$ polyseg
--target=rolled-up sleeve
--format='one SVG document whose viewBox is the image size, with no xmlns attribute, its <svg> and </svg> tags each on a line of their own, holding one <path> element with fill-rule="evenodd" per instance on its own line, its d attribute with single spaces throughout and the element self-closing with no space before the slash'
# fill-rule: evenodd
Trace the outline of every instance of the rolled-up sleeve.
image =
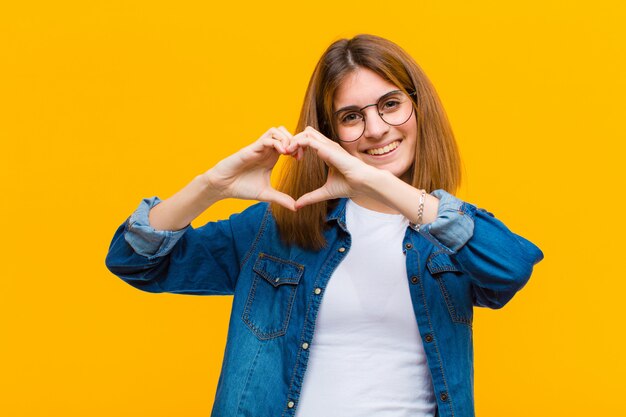
<svg viewBox="0 0 626 417">
<path fill-rule="evenodd" d="M 127 220 L 125 230 L 124 238 L 137 254 L 144 256 L 150 259 L 161 257 L 170 252 L 177 242 L 190 227 L 189 225 L 182 229 L 176 231 L 162 230 L 157 230 L 151 227 L 149 223 L 149 210 L 163 201 L 156 196 L 148 198 L 144 198 L 136 209 Z"/>
<path fill-rule="evenodd" d="M 462 201 L 443 190 L 435 190 L 431 194 L 440 199 L 438 215 L 435 221 L 420 228 L 419 233 L 430 241 L 442 251 L 449 255 L 451 260 L 471 279 L 474 305 L 493 308 L 501 308 L 526 284 L 532 273 L 534 265 L 543 259 L 543 253 L 534 243 L 511 231 L 491 213 L 486 210 Z"/>
<path fill-rule="evenodd" d="M 209 222 L 197 228 L 190 225 L 178 231 L 158 231 L 149 226 L 148 217 L 149 209 L 159 202 L 158 198 L 152 197 L 142 201 L 136 211 L 118 226 L 114 234 L 105 259 L 105 264 L 108 270 L 132 286 L 143 291 L 155 293 L 163 292 L 196 295 L 233 295 L 241 268 L 252 248 L 261 226 L 270 214 L 267 203 L 256 203 L 240 213 L 231 214 L 228 219 Z"/>
<path fill-rule="evenodd" d="M 473 216 L 475 208 L 442 189 L 432 191 L 431 194 L 439 199 L 439 204 L 437 216 L 434 222 L 426 224 L 420 227 L 420 233 L 434 244 L 450 254 L 454 254 L 464 246 L 472 236 L 474 231 L 474 221 Z"/>
</svg>

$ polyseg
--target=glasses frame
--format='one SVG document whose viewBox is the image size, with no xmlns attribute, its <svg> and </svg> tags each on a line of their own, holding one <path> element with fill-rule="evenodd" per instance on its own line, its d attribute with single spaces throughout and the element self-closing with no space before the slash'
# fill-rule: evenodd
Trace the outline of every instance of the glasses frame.
<svg viewBox="0 0 626 417">
<path fill-rule="evenodd" d="M 416 96 L 416 90 L 410 93 L 406 93 L 402 90 L 393 90 L 387 93 L 379 98 L 376 103 L 369 104 L 357 110 L 352 110 L 359 113 L 360 113 L 363 118 L 363 129 L 360 135 L 356 139 L 350 140 L 344 140 L 340 139 L 338 135 L 336 135 L 338 141 L 346 143 L 350 143 L 358 141 L 363 135 L 366 129 L 367 118 L 363 110 L 369 107 L 374 106 L 378 107 L 381 101 L 388 98 L 387 96 L 394 93 L 403 93 L 409 96 L 409 100 L 411 96 Z M 397 124 L 393 124 L 389 123 L 385 120 L 380 112 L 376 112 L 383 122 L 391 126 L 400 126 L 408 122 L 416 109 L 416 103 L 411 99 L 411 112 L 405 121 L 401 123 Z M 346 110 L 340 110 L 333 113 L 333 118 L 339 113 Z"/>
</svg>

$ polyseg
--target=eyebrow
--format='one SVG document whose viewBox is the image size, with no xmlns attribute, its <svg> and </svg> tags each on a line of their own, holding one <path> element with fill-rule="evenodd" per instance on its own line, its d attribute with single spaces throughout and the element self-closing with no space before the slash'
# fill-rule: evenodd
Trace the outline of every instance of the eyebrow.
<svg viewBox="0 0 626 417">
<path fill-rule="evenodd" d="M 334 112 L 334 114 L 341 113 L 339 112 L 350 110 L 356 110 L 360 111 L 365 107 L 361 108 L 356 105 L 351 105 L 349 106 L 345 106 L 341 108 Z M 371 103 L 373 104 L 377 103 L 381 100 L 385 98 L 394 94 L 400 93 L 403 91 L 401 90 L 396 89 L 388 92 L 378 98 L 375 103 Z"/>
</svg>

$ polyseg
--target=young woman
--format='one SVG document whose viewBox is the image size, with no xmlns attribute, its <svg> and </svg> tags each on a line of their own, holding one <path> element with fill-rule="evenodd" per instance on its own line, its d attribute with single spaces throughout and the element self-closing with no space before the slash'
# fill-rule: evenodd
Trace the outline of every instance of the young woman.
<svg viewBox="0 0 626 417">
<path fill-rule="evenodd" d="M 295 135 L 283 127 L 269 129 L 258 140 L 193 179 L 187 186 L 166 200 L 147 197 L 115 233 L 105 262 L 110 271 L 131 285 L 144 291 L 207 295 L 234 294 L 226 351 L 212 415 L 272 417 L 435 416 L 474 416 L 472 324 L 473 306 L 501 308 L 524 286 L 543 254 L 534 244 L 512 232 L 492 214 L 454 196 L 460 180 L 459 158 L 453 134 L 434 88 L 414 60 L 396 44 L 376 36 L 362 35 L 334 42 L 322 56 L 310 80 Z M 225 198 L 261 200 L 241 213 L 194 229 L 189 223 L 214 203 Z M 280 155 L 289 156 L 278 189 L 271 188 L 270 174 Z"/>
</svg>

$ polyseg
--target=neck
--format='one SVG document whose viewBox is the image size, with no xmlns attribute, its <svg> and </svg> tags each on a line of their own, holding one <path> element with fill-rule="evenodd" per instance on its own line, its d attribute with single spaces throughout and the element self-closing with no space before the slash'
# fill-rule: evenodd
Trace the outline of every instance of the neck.
<svg viewBox="0 0 626 417">
<path fill-rule="evenodd" d="M 365 196 L 359 196 L 351 199 L 360 206 L 370 210 L 382 213 L 391 214 L 400 214 L 398 211 L 372 198 Z"/>
</svg>

